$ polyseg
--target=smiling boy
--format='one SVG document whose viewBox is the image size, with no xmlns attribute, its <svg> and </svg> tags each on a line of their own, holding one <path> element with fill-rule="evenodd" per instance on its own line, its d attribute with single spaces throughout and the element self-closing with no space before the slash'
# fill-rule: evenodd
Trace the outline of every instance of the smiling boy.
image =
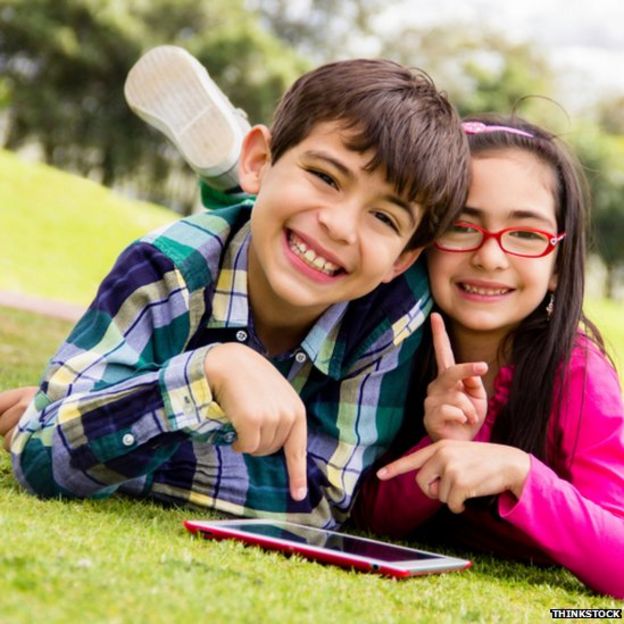
<svg viewBox="0 0 624 624">
<path fill-rule="evenodd" d="M 142 238 L 124 251 L 102 284 L 93 303 L 49 365 L 38 394 L 21 421 L 12 441 L 14 471 L 22 484 L 39 495 L 102 496 L 118 491 L 175 502 L 189 502 L 239 515 L 283 518 L 320 526 L 336 526 L 347 518 L 360 475 L 386 450 L 401 425 L 411 359 L 420 341 L 419 330 L 431 303 L 424 269 L 416 260 L 422 248 L 447 226 L 464 204 L 469 154 L 456 112 L 425 76 L 386 60 L 357 60 L 327 64 L 299 78 L 282 99 L 270 129 L 255 125 L 244 137 L 238 172 L 241 188 L 257 198 L 187 218 Z"/>
</svg>

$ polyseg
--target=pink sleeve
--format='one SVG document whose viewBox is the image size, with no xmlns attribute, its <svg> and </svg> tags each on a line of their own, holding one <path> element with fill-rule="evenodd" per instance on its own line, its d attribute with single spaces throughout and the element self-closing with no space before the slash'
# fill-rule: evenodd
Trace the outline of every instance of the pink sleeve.
<svg viewBox="0 0 624 624">
<path fill-rule="evenodd" d="M 386 481 L 380 481 L 374 473 L 369 474 L 362 487 L 356 502 L 354 517 L 358 525 L 379 534 L 399 538 L 403 537 L 414 531 L 417 527 L 431 517 L 442 506 L 439 501 L 428 498 L 422 491 L 415 480 L 416 471 L 412 471 Z M 431 439 L 427 436 L 403 455 L 408 455 L 431 444 Z"/>
<path fill-rule="evenodd" d="M 589 347 L 587 361 L 577 353 L 573 359 L 565 385 L 564 406 L 555 424 L 556 434 L 549 437 L 550 450 L 564 457 L 563 469 L 569 474 L 568 480 L 562 478 L 536 458 L 531 457 L 531 468 L 519 501 L 507 492 L 499 497 L 499 514 L 506 520 L 532 538 L 554 560 L 569 569 L 585 583 L 596 591 L 624 599 L 624 409 L 617 376 L 611 367 L 593 347 Z M 559 435 L 559 448 L 552 448 Z"/>
</svg>

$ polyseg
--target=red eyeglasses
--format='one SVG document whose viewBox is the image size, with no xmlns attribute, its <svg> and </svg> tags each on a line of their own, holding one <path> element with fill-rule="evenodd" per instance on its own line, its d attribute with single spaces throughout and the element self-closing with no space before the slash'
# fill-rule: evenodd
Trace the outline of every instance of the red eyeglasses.
<svg viewBox="0 0 624 624">
<path fill-rule="evenodd" d="M 502 250 L 509 254 L 522 257 L 533 258 L 542 257 L 552 252 L 560 241 L 566 236 L 565 232 L 556 234 L 533 228 L 524 228 L 516 227 L 506 228 L 497 232 L 492 232 L 474 223 L 462 222 L 456 222 L 434 242 L 435 247 L 441 250 L 451 252 L 466 252 L 479 250 L 488 238 L 494 238 Z"/>
</svg>

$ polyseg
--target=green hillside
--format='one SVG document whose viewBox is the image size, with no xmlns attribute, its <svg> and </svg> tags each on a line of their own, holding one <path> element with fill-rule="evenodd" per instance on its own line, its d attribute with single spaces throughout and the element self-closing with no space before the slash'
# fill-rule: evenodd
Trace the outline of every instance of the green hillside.
<svg viewBox="0 0 624 624">
<path fill-rule="evenodd" d="M 0 149 L 0 290 L 34 294 L 44 297 L 85 304 L 91 300 L 99 283 L 125 245 L 144 233 L 178 217 L 174 212 L 148 203 L 129 200 L 95 183 L 41 164 L 25 162 L 12 153 Z"/>
</svg>

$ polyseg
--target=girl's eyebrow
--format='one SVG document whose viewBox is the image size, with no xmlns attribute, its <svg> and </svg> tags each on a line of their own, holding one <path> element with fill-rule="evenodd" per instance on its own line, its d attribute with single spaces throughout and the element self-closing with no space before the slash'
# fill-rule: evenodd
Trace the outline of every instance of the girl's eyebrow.
<svg viewBox="0 0 624 624">
<path fill-rule="evenodd" d="M 507 214 L 507 218 L 522 219 L 528 219 L 537 220 L 552 228 L 553 225 L 552 220 L 535 211 L 524 209 L 517 209 L 511 211 Z M 462 213 L 477 218 L 483 218 L 483 216 L 487 214 L 486 210 L 481 209 L 468 206 L 464 206 Z"/>
</svg>

